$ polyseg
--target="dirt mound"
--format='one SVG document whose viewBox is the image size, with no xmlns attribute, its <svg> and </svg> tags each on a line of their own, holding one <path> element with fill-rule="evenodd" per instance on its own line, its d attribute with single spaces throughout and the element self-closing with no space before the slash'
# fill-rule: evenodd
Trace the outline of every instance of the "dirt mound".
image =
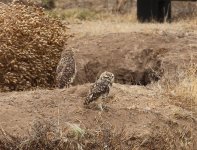
<svg viewBox="0 0 197 150">
<path fill-rule="evenodd" d="M 52 87 L 54 84 L 56 66 L 59 60 L 60 56 L 68 37 L 66 31 L 67 28 L 58 20 L 55 20 L 46 16 L 42 9 L 35 6 L 28 6 L 20 4 L 0 4 L 0 27 L 1 25 L 0 34 L 0 76 L 0 91 L 4 91 L 19 90 L 29 89 L 33 87 Z"/>
<path fill-rule="evenodd" d="M 38 119 L 51 119 L 56 125 L 63 126 L 68 123 L 71 124 L 77 124 L 78 126 L 86 131 L 90 130 L 99 133 L 108 126 L 114 133 L 115 136 L 118 132 L 119 134 L 124 127 L 124 136 L 121 140 L 123 147 L 119 149 L 127 149 L 138 148 L 143 150 L 152 149 L 194 149 L 196 146 L 197 133 L 196 116 L 191 114 L 191 112 L 176 106 L 169 102 L 169 100 L 158 91 L 150 87 L 148 88 L 140 86 L 134 86 L 114 84 L 110 93 L 109 97 L 106 101 L 106 105 L 108 106 L 108 110 L 101 113 L 97 110 L 84 108 L 83 104 L 85 96 L 87 93 L 90 86 L 91 85 L 87 84 L 82 86 L 77 86 L 62 90 L 40 90 L 24 92 L 0 93 L 1 100 L 0 101 L 0 113 L 2 130 L 22 136 L 26 135 L 30 125 Z"/>
<path fill-rule="evenodd" d="M 115 82 L 123 84 L 129 84 L 146 85 L 152 82 L 157 81 L 162 77 L 166 71 L 170 75 L 176 74 L 175 73 L 177 66 L 184 67 L 184 65 L 180 66 L 181 62 L 185 64 L 189 63 L 192 54 L 193 58 L 192 62 L 196 62 L 195 43 L 195 35 L 181 36 L 176 33 L 155 32 L 157 33 L 134 33 L 126 33 L 112 34 L 96 36 L 87 36 L 77 39 L 71 40 L 68 42 L 71 47 L 75 48 L 77 67 L 78 72 L 76 77 L 75 84 L 81 84 L 89 82 L 94 82 L 96 78 L 100 75 L 100 73 L 106 70 L 113 72 L 115 75 Z"/>
</svg>

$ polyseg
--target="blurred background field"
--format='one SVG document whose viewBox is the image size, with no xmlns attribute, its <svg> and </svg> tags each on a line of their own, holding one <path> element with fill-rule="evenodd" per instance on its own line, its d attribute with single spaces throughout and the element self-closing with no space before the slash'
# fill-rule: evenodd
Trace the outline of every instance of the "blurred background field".
<svg viewBox="0 0 197 150">
<path fill-rule="evenodd" d="M 54 17 L 58 17 L 62 19 L 69 20 L 67 19 L 74 20 L 72 19 L 83 20 L 97 20 L 110 19 L 115 20 L 116 18 L 120 18 L 119 14 L 120 15 L 121 15 L 121 22 L 122 20 L 126 21 L 130 21 L 134 22 L 137 21 L 136 18 L 136 0 L 29 0 L 31 1 L 38 4 L 38 5 L 42 6 L 48 10 L 50 15 Z M 197 6 L 196 2 L 184 1 L 173 1 L 172 4 L 172 19 L 175 21 L 196 17 L 197 13 Z M 0 0 L 0 2 L 2 2 L 7 3 L 12 1 L 10 0 Z M 24 0 L 15 0 L 18 1 L 26 1 Z"/>
</svg>

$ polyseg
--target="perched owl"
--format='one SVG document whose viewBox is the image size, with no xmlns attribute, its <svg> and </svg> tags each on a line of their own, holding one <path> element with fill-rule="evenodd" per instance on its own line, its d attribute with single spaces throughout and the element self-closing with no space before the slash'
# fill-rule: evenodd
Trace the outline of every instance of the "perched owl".
<svg viewBox="0 0 197 150">
<path fill-rule="evenodd" d="M 64 52 L 63 53 L 57 67 L 56 73 L 57 75 L 56 79 L 56 83 L 58 88 L 64 88 L 66 85 L 67 89 L 73 81 L 75 77 L 76 71 L 76 65 L 74 55 L 74 53 L 72 49 L 69 49 Z"/>
<path fill-rule="evenodd" d="M 97 100 L 98 98 L 102 97 L 102 99 L 104 99 L 108 96 L 110 89 L 110 88 L 112 85 L 114 81 L 114 74 L 110 72 L 105 71 L 105 72 L 102 73 L 99 78 L 91 87 L 88 95 L 85 100 L 84 105 L 87 105 L 92 102 Z M 102 103 L 99 107 L 101 108 L 102 111 Z"/>
</svg>

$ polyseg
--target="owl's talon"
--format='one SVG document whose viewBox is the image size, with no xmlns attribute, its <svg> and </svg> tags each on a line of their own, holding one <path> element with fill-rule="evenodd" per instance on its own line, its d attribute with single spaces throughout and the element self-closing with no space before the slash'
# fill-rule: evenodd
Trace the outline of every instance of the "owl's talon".
<svg viewBox="0 0 197 150">
<path fill-rule="evenodd" d="M 104 105 L 103 104 L 103 109 L 108 112 L 110 108 L 108 106 Z"/>
</svg>

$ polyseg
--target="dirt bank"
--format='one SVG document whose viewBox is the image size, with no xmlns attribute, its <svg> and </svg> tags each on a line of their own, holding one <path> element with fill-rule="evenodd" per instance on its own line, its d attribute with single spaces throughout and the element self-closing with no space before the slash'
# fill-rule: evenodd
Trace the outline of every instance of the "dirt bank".
<svg viewBox="0 0 197 150">
<path fill-rule="evenodd" d="M 179 32 L 171 33 L 154 30 L 156 31 L 148 33 L 117 33 L 104 35 L 90 36 L 86 36 L 79 38 L 73 39 L 69 41 L 68 45 L 75 48 L 77 67 L 78 72 L 76 77 L 75 84 L 81 84 L 89 82 L 94 82 L 96 78 L 99 74 L 105 70 L 112 71 L 115 75 L 117 83 L 126 84 L 134 84 L 145 85 L 149 84 L 152 80 L 155 81 L 159 80 L 163 73 L 168 72 L 169 75 L 173 75 L 178 68 L 185 68 L 189 62 L 197 62 L 197 57 L 196 47 L 197 49 L 196 40 L 197 40 L 196 35 L 191 32 Z"/>
<path fill-rule="evenodd" d="M 101 113 L 97 110 L 93 109 L 87 109 L 83 107 L 83 101 L 90 85 L 86 84 L 81 86 L 76 86 L 66 90 L 39 90 L 27 92 L 0 93 L 0 111 L 1 125 L 4 130 L 14 134 L 25 135 L 33 122 L 37 119 L 50 119 L 57 123 L 59 119 L 60 125 L 68 123 L 75 124 L 79 124 L 81 128 L 96 130 L 99 130 L 105 124 L 109 125 L 119 133 L 122 128 L 126 131 L 124 140 L 125 144 L 125 149 L 135 148 L 139 146 L 142 149 L 194 149 L 197 145 L 195 145 L 197 137 L 197 133 L 196 116 L 192 116 L 190 111 L 185 110 L 169 103 L 168 99 L 163 96 L 157 91 L 150 88 L 139 86 L 134 86 L 115 84 L 114 85 L 107 101 L 108 110 Z"/>
</svg>

